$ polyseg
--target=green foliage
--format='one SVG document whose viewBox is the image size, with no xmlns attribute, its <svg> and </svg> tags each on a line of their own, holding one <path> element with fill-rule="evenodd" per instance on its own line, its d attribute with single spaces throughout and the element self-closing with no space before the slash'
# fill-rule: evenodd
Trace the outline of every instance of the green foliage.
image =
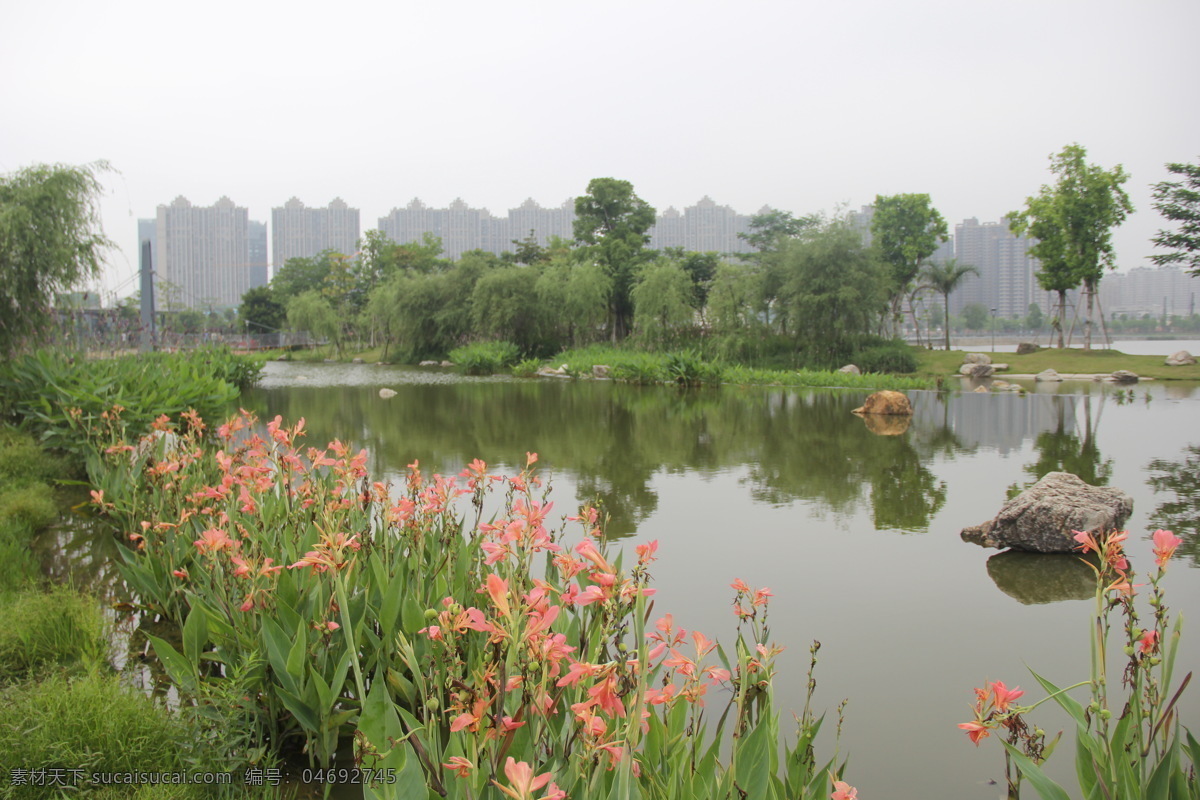
<svg viewBox="0 0 1200 800">
<path fill-rule="evenodd" d="M 105 664 L 109 645 L 103 617 L 96 599 L 63 587 L 57 587 L 47 592 L 29 591 L 0 597 L 0 615 L 7 621 L 0 628 L 0 684 L 23 679 L 36 673 L 44 675 L 49 667 L 96 667 Z"/>
<path fill-rule="evenodd" d="M 794 217 L 790 212 L 771 209 L 751 217 L 749 224 L 749 233 L 740 232 L 736 235 L 760 253 L 779 250 L 788 239 L 797 238 L 820 223 L 820 215 L 810 215 L 798 218 Z"/>
<path fill-rule="evenodd" d="M 677 262 L 661 259 L 642 267 L 631 295 L 634 306 L 634 327 L 642 341 L 657 346 L 667 346 L 682 339 L 682 332 L 693 324 L 695 312 L 693 308 L 694 286 L 687 272 Z"/>
<path fill-rule="evenodd" d="M 319 290 L 308 290 L 292 298 L 287 305 L 287 319 L 290 329 L 301 331 L 306 331 L 316 338 L 330 341 L 340 353 L 343 341 L 343 321 L 329 300 Z"/>
<path fill-rule="evenodd" d="M 64 165 L 36 165 L 0 177 L 0 356 L 7 356 L 30 343 L 36 343 L 48 326 L 49 313 L 58 293 L 68 291 L 81 281 L 100 275 L 103 252 L 113 244 L 101 234 L 98 201 L 102 188 L 97 176 L 109 169 L 105 162 L 75 167 Z"/>
<path fill-rule="evenodd" d="M 631 182 L 610 178 L 596 178 L 589 182 L 586 194 L 575 199 L 574 237 L 578 242 L 588 247 L 588 253 L 603 269 L 612 282 L 609 304 L 611 334 L 616 342 L 628 335 L 633 309 L 631 294 L 638 266 L 649 256 L 644 246 L 649 242 L 648 232 L 657 219 L 655 209 L 635 194 Z"/>
<path fill-rule="evenodd" d="M 913 353 L 912 348 L 902 341 L 895 341 L 888 344 L 865 348 L 854 354 L 852 360 L 863 372 L 880 373 L 914 373 L 918 367 L 918 360 Z"/>
<path fill-rule="evenodd" d="M 962 310 L 962 315 L 967 329 L 977 331 L 983 330 L 987 328 L 990 312 L 986 307 L 978 303 L 972 303 L 964 306 Z"/>
<path fill-rule="evenodd" d="M 1120 165 L 1107 171 L 1095 165 L 1086 164 L 1086 149 L 1073 143 L 1051 158 L 1051 170 L 1058 178 L 1053 186 L 1043 185 L 1038 195 L 1027 198 L 1025 210 L 1008 214 L 1010 229 L 1017 234 L 1027 234 L 1036 240 L 1028 252 L 1042 263 L 1037 279 L 1044 290 L 1058 292 L 1060 297 L 1058 327 L 1062 347 L 1061 330 L 1065 305 L 1065 292 L 1083 283 L 1088 297 L 1088 315 L 1085 325 L 1085 349 L 1091 349 L 1091 327 L 1094 293 L 1105 269 L 1115 268 L 1115 253 L 1111 240 L 1112 229 L 1122 223 L 1133 207 L 1122 185 L 1129 177 Z"/>
<path fill-rule="evenodd" d="M 1045 316 L 1039 304 L 1031 303 L 1028 308 L 1025 323 L 1026 327 L 1034 331 L 1040 331 L 1045 324 Z"/>
<path fill-rule="evenodd" d="M 39 530 L 49 525 L 58 515 L 58 508 L 50 495 L 49 487 L 37 483 L 17 489 L 7 490 L 0 493 L 0 520 L 25 527 L 32 531 Z"/>
<path fill-rule="evenodd" d="M 224 768 L 212 763 L 204 765 L 196 763 L 197 731 L 150 698 L 124 688 L 117 676 L 94 671 L 77 678 L 56 674 L 40 682 L 13 685 L 0 690 L 5 713 L 0 720 L 0 748 L 8 767 L 82 769 L 86 778 L 94 773 L 200 771 Z M 46 782 L 42 785 L 11 785 L 6 774 L 0 798 L 58 798 L 62 787 Z M 192 794 L 174 786 L 170 792 L 138 790 L 137 798 L 204 797 L 201 786 Z M 123 796 L 111 790 L 101 798 Z M 131 787 L 119 787 L 123 794 Z"/>
<path fill-rule="evenodd" d="M 941 264 L 927 263 L 922 270 L 921 279 L 923 286 L 933 289 L 943 296 L 944 304 L 944 319 L 949 319 L 949 296 L 962 282 L 969 275 L 979 276 L 979 271 L 975 266 L 966 264 L 959 264 L 956 259 L 948 259 Z M 945 325 L 945 349 L 950 350 L 950 325 Z"/>
<path fill-rule="evenodd" d="M 547 342 L 549 327 L 546 310 L 539 300 L 536 288 L 538 271 L 529 267 L 512 266 L 487 270 L 476 282 L 470 298 L 472 330 L 483 337 L 496 339 L 503 338 L 514 343 L 523 354 L 543 354 L 553 350 L 556 343 Z"/>
<path fill-rule="evenodd" d="M 275 273 L 270 281 L 269 288 L 277 302 L 286 307 L 293 299 L 307 292 L 322 290 L 333 267 L 334 251 L 327 250 L 314 257 L 298 257 L 289 259 Z"/>
<path fill-rule="evenodd" d="M 575 257 L 560 255 L 554 257 L 543 267 L 535 286 L 540 308 L 553 332 L 550 337 L 564 346 L 581 346 L 602 339 L 613 282 L 601 266 L 591 261 L 580 262 Z"/>
<path fill-rule="evenodd" d="M 235 355 L 227 348 L 203 348 L 179 354 L 155 353 L 111 359 L 77 360 L 57 352 L 43 351 L 11 360 L 0 366 L 0 393 L 9 404 L 4 411 L 48 448 L 79 454 L 89 452 L 88 433 L 100 425 L 107 429 L 109 438 L 119 437 L 126 431 L 135 436 L 149 430 L 152 422 L 161 415 L 177 417 L 192 408 L 202 415 L 219 418 L 237 397 L 241 388 L 253 383 L 262 370 L 262 360 Z"/>
<path fill-rule="evenodd" d="M 277 301 L 273 290 L 268 287 L 256 287 L 246 292 L 242 297 L 242 302 L 238 310 L 239 319 L 245 330 L 252 334 L 273 333 L 283 328 L 287 313 L 286 306 Z"/>
<path fill-rule="evenodd" d="M 451 351 L 449 358 L 463 373 L 470 375 L 487 375 L 506 371 L 519 360 L 521 350 L 515 344 L 505 341 L 489 341 L 470 344 Z"/>
<path fill-rule="evenodd" d="M 886 281 L 879 264 L 862 244 L 860 236 L 842 221 L 833 221 L 788 244 L 780 255 L 785 281 L 778 295 L 789 316 L 798 347 L 806 352 L 811 365 L 826 368 L 837 368 L 847 362 L 861 338 L 871 330 L 886 302 Z"/>
<path fill-rule="evenodd" d="M 941 215 L 932 205 L 928 194 L 900 194 L 889 196 L 877 196 L 871 226 L 873 237 L 873 246 L 890 271 L 889 297 L 894 319 L 899 317 L 900 303 L 917 276 L 921 266 L 936 250 L 939 243 L 947 240 L 947 226 Z"/>
<path fill-rule="evenodd" d="M 1180 224 L 1176 230 L 1160 230 L 1152 240 L 1156 247 L 1166 248 L 1172 252 L 1154 254 L 1150 258 L 1158 265 L 1179 265 L 1196 276 L 1200 276 L 1200 164 L 1184 163 L 1169 163 L 1165 166 L 1170 172 L 1183 178 L 1177 181 L 1164 181 L 1154 185 L 1153 192 L 1154 201 L 1153 206 L 1166 220 Z"/>
</svg>

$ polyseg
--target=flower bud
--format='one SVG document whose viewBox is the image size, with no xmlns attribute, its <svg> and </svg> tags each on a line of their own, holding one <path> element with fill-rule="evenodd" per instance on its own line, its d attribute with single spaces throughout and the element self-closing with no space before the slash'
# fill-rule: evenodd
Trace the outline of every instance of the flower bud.
<svg viewBox="0 0 1200 800">
<path fill-rule="evenodd" d="M 1102 720 L 1107 720 L 1111 718 L 1111 711 L 1107 709 L 1100 710 L 1100 716 Z"/>
<path fill-rule="evenodd" d="M 438 611 L 432 608 L 429 608 L 424 611 L 424 617 L 426 621 L 431 621 L 435 619 L 438 615 Z"/>
<path fill-rule="evenodd" d="M 1156 666 L 1160 664 L 1162 660 L 1161 657 L 1155 656 L 1149 659 L 1150 666 Z"/>
<path fill-rule="evenodd" d="M 438 699 L 436 696 L 429 697 L 426 702 L 426 707 L 430 712 L 434 712 L 438 711 L 440 704 Z"/>
<path fill-rule="evenodd" d="M 1134 653 L 1134 647 L 1126 645 L 1123 649 L 1126 656 L 1132 656 Z"/>
</svg>

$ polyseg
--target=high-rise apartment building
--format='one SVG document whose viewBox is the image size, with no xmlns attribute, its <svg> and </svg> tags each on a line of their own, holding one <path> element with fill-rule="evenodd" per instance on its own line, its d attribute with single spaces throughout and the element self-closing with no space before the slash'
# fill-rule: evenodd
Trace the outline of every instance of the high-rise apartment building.
<svg viewBox="0 0 1200 800">
<path fill-rule="evenodd" d="M 242 295 L 252 286 L 253 268 L 250 253 L 250 224 L 247 208 L 237 206 L 227 197 L 223 197 L 210 207 L 194 206 L 182 195 L 169 205 L 160 205 L 157 210 L 154 279 L 156 306 L 160 311 L 173 308 L 216 309 L 235 307 L 240 304 Z"/>
<path fill-rule="evenodd" d="M 1100 307 L 1107 318 L 1115 314 L 1124 314 L 1134 317 L 1141 317 L 1147 314 L 1156 319 L 1165 316 L 1188 316 L 1197 312 L 1197 302 L 1200 298 L 1200 277 L 1193 276 L 1177 266 L 1169 265 L 1160 267 L 1147 267 L 1135 268 L 1124 274 L 1106 273 L 1099 284 Z"/>
<path fill-rule="evenodd" d="M 1014 235 L 1009 229 L 1007 221 L 980 223 L 977 218 L 969 218 L 955 226 L 954 255 L 960 265 L 974 265 L 980 275 L 968 275 L 950 298 L 951 313 L 959 313 L 966 304 L 976 303 L 995 310 L 997 317 L 1014 318 L 1025 316 L 1031 304 L 1036 303 L 1046 312 L 1051 308 L 1046 293 L 1038 285 L 1034 274 L 1040 265 L 1027 251 L 1035 243 L 1027 237 Z"/>
<path fill-rule="evenodd" d="M 326 250 L 331 250 L 344 255 L 353 255 L 357 250 L 357 245 L 360 235 L 360 213 L 358 209 L 351 208 L 340 198 L 335 198 L 326 208 L 308 208 L 298 198 L 292 197 L 283 207 L 272 208 L 272 266 L 277 272 L 290 258 L 311 258 Z"/>
</svg>

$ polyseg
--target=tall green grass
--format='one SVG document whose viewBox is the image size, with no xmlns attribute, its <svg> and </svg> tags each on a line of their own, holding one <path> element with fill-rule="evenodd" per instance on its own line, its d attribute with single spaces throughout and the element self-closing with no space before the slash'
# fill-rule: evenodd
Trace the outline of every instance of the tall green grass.
<svg viewBox="0 0 1200 800">
<path fill-rule="evenodd" d="M 0 682 L 12 682 L 37 674 L 46 674 L 51 668 L 66 667 L 94 668 L 106 664 L 109 645 L 104 621 L 97 600 L 63 587 L 57 587 L 47 592 L 29 591 L 0 597 L 0 618 L 6 621 L 0 628 Z"/>
</svg>

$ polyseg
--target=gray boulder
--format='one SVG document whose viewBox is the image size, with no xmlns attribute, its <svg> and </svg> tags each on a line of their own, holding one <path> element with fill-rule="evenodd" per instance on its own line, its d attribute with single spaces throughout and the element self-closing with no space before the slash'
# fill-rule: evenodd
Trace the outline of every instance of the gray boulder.
<svg viewBox="0 0 1200 800">
<path fill-rule="evenodd" d="M 984 353 L 967 353 L 964 357 L 964 364 L 990 364 L 991 360 L 990 356 Z"/>
<path fill-rule="evenodd" d="M 592 366 L 592 376 L 596 379 L 607 379 L 611 378 L 611 368 L 607 365 L 596 364 Z"/>
<path fill-rule="evenodd" d="M 998 549 L 1009 548 L 1043 553 L 1074 552 L 1078 544 L 1073 538 L 1076 531 L 1100 532 L 1120 529 L 1131 513 L 1133 505 L 1132 498 L 1118 489 L 1091 486 L 1073 474 L 1052 471 L 1031 487 L 1003 505 L 995 518 L 979 525 L 965 528 L 959 534 L 964 541 Z"/>
<path fill-rule="evenodd" d="M 1035 376 L 1035 382 L 1061 382 L 1064 380 L 1053 368 L 1049 368 L 1039 373 Z"/>
<path fill-rule="evenodd" d="M 1110 378 L 1113 382 L 1124 384 L 1136 383 L 1139 381 L 1139 377 L 1133 372 L 1125 370 L 1118 370 L 1111 373 Z"/>
<path fill-rule="evenodd" d="M 964 363 L 960 368 L 959 373 L 965 376 L 975 378 L 988 378 L 992 376 L 994 372 L 994 368 L 991 364 L 983 363 Z"/>
<path fill-rule="evenodd" d="M 434 360 L 424 360 L 419 363 L 419 366 L 424 367 L 434 367 L 439 366 L 439 362 Z"/>
<path fill-rule="evenodd" d="M 1018 344 L 1016 352 L 1019 355 L 1024 355 L 1038 352 L 1040 348 L 1037 344 L 1028 342 L 1023 342 Z"/>
<path fill-rule="evenodd" d="M 1192 356 L 1187 350 L 1181 350 L 1167 357 L 1164 363 L 1168 366 L 1183 366 L 1196 364 L 1196 358 Z"/>
<path fill-rule="evenodd" d="M 383 399 L 389 399 L 396 396 L 397 392 L 390 388 L 384 387 L 379 390 L 379 396 Z"/>
<path fill-rule="evenodd" d="M 839 373 L 859 375 L 861 374 L 860 368 L 853 364 L 847 364 L 838 370 Z"/>
</svg>

